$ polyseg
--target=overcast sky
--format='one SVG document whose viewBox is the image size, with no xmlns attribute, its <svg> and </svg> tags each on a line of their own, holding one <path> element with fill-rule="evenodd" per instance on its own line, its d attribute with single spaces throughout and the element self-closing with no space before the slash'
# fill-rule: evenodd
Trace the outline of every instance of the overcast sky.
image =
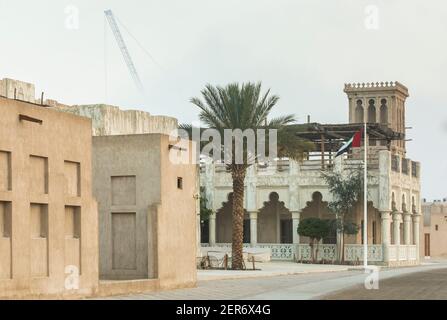
<svg viewBox="0 0 447 320">
<path fill-rule="evenodd" d="M 312 121 L 335 123 L 348 122 L 347 100 L 342 88 L 345 82 L 398 81 L 409 87 L 406 118 L 408 129 L 408 157 L 422 162 L 422 196 L 430 200 L 446 197 L 447 165 L 446 135 L 447 131 L 446 85 L 447 81 L 447 2 L 443 0 L 418 1 L 400 0 L 365 1 L 357 0 L 162 0 L 93 1 L 89 0 L 0 0 L 0 78 L 7 77 L 34 83 L 38 92 L 45 91 L 46 96 L 68 104 L 110 103 L 124 108 L 143 109 L 153 114 L 162 114 L 177 117 L 181 123 L 197 120 L 197 109 L 188 102 L 192 96 L 198 96 L 205 83 L 224 84 L 234 81 L 259 81 L 281 97 L 274 114 L 294 113 L 301 122 L 310 113 Z M 151 60 L 123 28 L 123 35 L 147 93 L 146 99 L 140 96 L 130 77 L 109 27 L 104 25 L 104 9 L 112 9 L 121 22 L 151 55 L 157 63 Z M 79 25 L 72 18 L 78 10 Z"/>
</svg>

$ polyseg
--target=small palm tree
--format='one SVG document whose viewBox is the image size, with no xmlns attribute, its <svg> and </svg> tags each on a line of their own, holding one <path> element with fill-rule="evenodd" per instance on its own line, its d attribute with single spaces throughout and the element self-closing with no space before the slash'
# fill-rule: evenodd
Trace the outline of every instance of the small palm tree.
<svg viewBox="0 0 447 320">
<path fill-rule="evenodd" d="M 232 83 L 224 87 L 208 85 L 201 92 L 203 99 L 192 98 L 190 102 L 200 108 L 199 118 L 205 125 L 218 131 L 224 138 L 224 130 L 229 129 L 233 130 L 238 129 L 244 130 L 251 129 L 255 132 L 259 129 L 277 129 L 277 157 L 287 157 L 298 160 L 302 158 L 304 153 L 312 148 L 310 143 L 298 139 L 295 135 L 294 123 L 295 119 L 293 115 L 288 115 L 272 119 L 267 122 L 267 117 L 280 98 L 275 95 L 270 95 L 270 89 L 261 95 L 261 83 L 245 83 L 241 85 L 237 83 Z M 231 172 L 233 189 L 232 236 L 232 269 L 243 269 L 243 244 L 244 196 L 244 182 L 247 168 L 252 164 L 246 144 L 243 144 L 243 163 L 236 163 L 233 151 L 231 160 L 226 162 L 227 169 Z"/>
</svg>

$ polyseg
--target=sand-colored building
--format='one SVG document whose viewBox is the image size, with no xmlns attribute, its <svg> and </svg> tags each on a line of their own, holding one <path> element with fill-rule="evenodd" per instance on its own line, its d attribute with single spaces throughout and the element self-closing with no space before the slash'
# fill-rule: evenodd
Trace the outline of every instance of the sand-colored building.
<svg viewBox="0 0 447 320">
<path fill-rule="evenodd" d="M 92 195 L 91 123 L 90 119 L 62 113 L 31 103 L 0 97 L 0 297 L 12 297 L 53 296 L 57 297 L 93 295 L 98 291 L 98 220 L 96 203 Z"/>
<path fill-rule="evenodd" d="M 422 202 L 422 209 L 424 222 L 423 233 L 423 240 L 421 244 L 421 250 L 426 258 L 447 258 L 447 199 L 445 198 L 442 200 L 436 200 L 432 202 Z"/>
<path fill-rule="evenodd" d="M 99 209 L 100 277 L 101 294 L 110 294 L 157 289 L 195 286 L 196 280 L 197 218 L 199 214 L 198 188 L 199 190 L 198 166 L 191 162 L 192 147 L 188 141 L 170 141 L 170 134 L 175 134 L 178 124 L 177 118 L 152 115 L 145 111 L 131 110 L 123 110 L 115 106 L 103 105 L 68 106 L 52 101 L 46 101 L 56 110 L 92 118 L 93 149 L 93 193 L 98 202 Z M 177 156 L 183 158 L 185 163 L 177 163 L 170 161 Z"/>
<path fill-rule="evenodd" d="M 99 202 L 100 228 L 100 278 L 109 280 L 152 279 L 145 284 L 150 288 L 152 284 L 159 288 L 174 288 L 196 285 L 196 198 L 197 190 L 196 165 L 191 164 L 192 143 L 184 140 L 179 147 L 169 140 L 169 136 L 161 134 L 139 134 L 133 135 L 99 136 L 93 138 L 93 161 L 94 193 Z M 179 160 L 183 159 L 186 163 L 176 163 L 177 154 Z"/>
<path fill-rule="evenodd" d="M 63 297 L 121 294 L 153 290 L 194 286 L 196 282 L 196 261 L 198 201 L 198 167 L 190 159 L 193 148 L 191 142 L 182 140 L 170 141 L 169 133 L 175 133 L 178 119 L 162 116 L 153 116 L 146 112 L 134 110 L 121 110 L 117 107 L 106 105 L 68 106 L 53 100 L 34 99 L 34 85 L 5 78 L 0 83 L 0 108 L 2 113 L 0 127 L 0 297 L 56 296 Z M 80 271 L 79 289 L 73 289 L 73 273 L 76 269 Z"/>
</svg>

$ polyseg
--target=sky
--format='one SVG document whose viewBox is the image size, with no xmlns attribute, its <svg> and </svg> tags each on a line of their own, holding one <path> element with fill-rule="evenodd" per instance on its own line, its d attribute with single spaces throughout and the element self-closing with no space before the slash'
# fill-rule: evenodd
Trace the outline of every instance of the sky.
<svg viewBox="0 0 447 320">
<path fill-rule="evenodd" d="M 447 2 L 443 0 L 420 1 L 416 0 L 198 0 L 70 0 L 0 0 L 0 78 L 6 77 L 34 83 L 38 95 L 43 90 L 46 97 L 68 104 L 109 103 L 127 109 L 142 109 L 154 114 L 174 116 L 182 123 L 197 121 L 198 110 L 189 101 L 191 97 L 200 96 L 200 91 L 206 84 L 221 85 L 236 81 L 262 81 L 263 86 L 281 97 L 272 116 L 293 113 L 301 123 L 310 115 L 312 121 L 326 123 L 348 122 L 348 107 L 343 85 L 348 82 L 399 81 L 408 87 L 410 95 L 406 103 L 407 138 L 407 157 L 421 162 L 422 196 L 429 200 L 447 198 L 445 187 L 447 179 L 447 110 L 446 106 L 447 60 Z M 145 89 L 144 98 L 136 89 L 102 12 L 111 8 L 119 20 L 122 33 Z"/>
</svg>

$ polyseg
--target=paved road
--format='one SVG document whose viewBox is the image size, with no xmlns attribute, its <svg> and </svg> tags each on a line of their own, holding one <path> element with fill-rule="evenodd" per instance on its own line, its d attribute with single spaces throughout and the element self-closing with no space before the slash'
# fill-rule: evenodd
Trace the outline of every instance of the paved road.
<svg viewBox="0 0 447 320">
<path fill-rule="evenodd" d="M 108 297 L 110 299 L 176 300 L 181 299 L 200 300 L 257 299 L 264 300 L 279 299 L 283 300 L 296 299 L 358 299 L 381 298 L 385 299 L 400 298 L 418 298 L 431 297 L 435 298 L 443 297 L 447 298 L 447 264 L 432 264 L 423 266 L 392 269 L 383 269 L 380 274 L 379 290 L 365 290 L 363 284 L 366 277 L 365 273 L 359 270 L 334 272 L 315 273 L 269 277 L 228 280 L 221 280 L 199 281 L 198 286 L 194 288 L 173 290 L 124 296 Z"/>
<path fill-rule="evenodd" d="M 376 300 L 392 300 L 396 299 L 403 300 L 447 300 L 447 268 L 420 272 L 395 277 L 382 281 L 379 286 L 379 290 L 366 290 L 361 286 L 358 285 L 353 288 L 337 292 L 321 297 L 322 299 L 335 300 L 341 299 Z"/>
</svg>

